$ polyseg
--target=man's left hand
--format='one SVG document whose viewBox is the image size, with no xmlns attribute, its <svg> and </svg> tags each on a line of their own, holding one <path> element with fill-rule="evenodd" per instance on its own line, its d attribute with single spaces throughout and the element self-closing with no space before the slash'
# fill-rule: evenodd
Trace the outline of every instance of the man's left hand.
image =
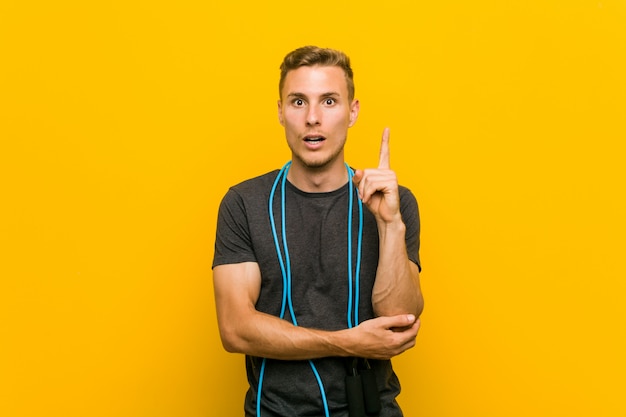
<svg viewBox="0 0 626 417">
<path fill-rule="evenodd" d="M 380 150 L 379 163 L 377 168 L 357 170 L 353 177 L 353 181 L 357 187 L 362 201 L 374 215 L 379 222 L 391 223 L 400 219 L 400 214 L 398 184 L 396 175 L 394 171 L 390 169 L 389 135 L 389 128 L 385 128 L 383 132 Z"/>
</svg>

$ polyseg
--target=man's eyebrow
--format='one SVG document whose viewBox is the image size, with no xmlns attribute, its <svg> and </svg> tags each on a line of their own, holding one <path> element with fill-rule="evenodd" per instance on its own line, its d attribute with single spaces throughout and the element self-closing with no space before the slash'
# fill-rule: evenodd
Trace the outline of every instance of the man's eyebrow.
<svg viewBox="0 0 626 417">
<path fill-rule="evenodd" d="M 287 94 L 287 97 L 292 98 L 306 98 L 307 96 L 306 94 L 298 92 L 292 92 Z M 320 97 L 324 98 L 331 97 L 338 97 L 341 95 L 337 92 L 331 91 L 330 92 L 326 92 L 321 94 Z"/>
</svg>

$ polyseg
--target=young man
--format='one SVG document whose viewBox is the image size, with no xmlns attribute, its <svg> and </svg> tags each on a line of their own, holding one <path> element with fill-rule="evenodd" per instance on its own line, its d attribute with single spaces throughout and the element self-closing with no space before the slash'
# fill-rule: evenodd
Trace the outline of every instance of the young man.
<svg viewBox="0 0 626 417">
<path fill-rule="evenodd" d="M 279 88 L 278 115 L 293 157 L 283 168 L 236 185 L 228 191 L 220 206 L 213 270 L 218 323 L 223 344 L 227 351 L 245 354 L 249 388 L 245 401 L 245 416 L 342 416 L 377 415 L 381 417 L 395 417 L 403 415 L 395 399 L 401 389 L 389 359 L 414 346 L 423 304 L 419 281 L 419 220 L 416 200 L 409 190 L 398 185 L 396 175 L 389 167 L 389 129 L 384 129 L 378 168 L 353 171 L 344 161 L 344 148 L 348 130 L 357 120 L 360 104 L 354 97 L 353 73 L 347 56 L 339 51 L 309 46 L 297 49 L 286 56 L 282 64 Z"/>
</svg>

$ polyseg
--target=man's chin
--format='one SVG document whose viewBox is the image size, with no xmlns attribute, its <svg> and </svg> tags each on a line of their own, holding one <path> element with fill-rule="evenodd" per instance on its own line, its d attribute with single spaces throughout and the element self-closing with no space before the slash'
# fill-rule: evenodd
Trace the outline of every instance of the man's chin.
<svg viewBox="0 0 626 417">
<path fill-rule="evenodd" d="M 331 165 L 332 160 L 328 159 L 302 159 L 298 158 L 302 166 L 310 170 L 314 170 L 316 171 L 323 170 Z"/>
<path fill-rule="evenodd" d="M 340 154 L 330 155 L 322 156 L 324 155 L 308 155 L 304 157 L 300 155 L 293 154 L 292 156 L 294 160 L 297 160 L 303 167 L 308 169 L 317 171 L 326 169 L 334 165 L 340 157 Z"/>
</svg>

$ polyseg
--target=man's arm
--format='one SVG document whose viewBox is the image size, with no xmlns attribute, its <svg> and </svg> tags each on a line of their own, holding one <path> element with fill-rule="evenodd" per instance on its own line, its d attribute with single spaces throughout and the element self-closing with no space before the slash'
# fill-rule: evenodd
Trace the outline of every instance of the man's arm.
<svg viewBox="0 0 626 417">
<path fill-rule="evenodd" d="M 377 315 L 405 314 L 410 313 L 419 317 L 423 310 L 424 302 L 420 286 L 418 266 L 407 257 L 405 234 L 406 227 L 400 218 L 399 220 L 389 223 L 378 221 L 379 239 L 379 262 L 372 294 L 372 304 Z"/>
<path fill-rule="evenodd" d="M 408 259 L 405 240 L 406 226 L 402 219 L 400 208 L 400 202 L 397 178 L 394 171 L 390 170 L 389 153 L 389 129 L 386 128 L 383 133 L 380 152 L 379 166 L 375 169 L 358 170 L 352 179 L 358 187 L 359 194 L 363 202 L 374 215 L 377 223 L 379 235 L 379 262 L 372 297 L 373 310 L 377 316 L 385 316 L 410 313 L 418 317 L 422 313 L 424 303 L 419 281 L 419 271 L 417 265 Z"/>
<path fill-rule="evenodd" d="M 329 356 L 355 356 L 376 359 L 388 359 L 401 353 L 414 346 L 419 324 L 414 315 L 404 314 L 388 317 L 380 317 L 366 321 L 351 329 L 335 331 L 325 331 L 295 326 L 285 320 L 258 311 L 254 308 L 260 292 L 261 278 L 258 264 L 251 262 L 216 266 L 213 271 L 218 324 L 223 345 L 227 351 L 269 358 L 288 360 L 310 359 Z M 393 331 L 403 327 L 402 331 Z"/>
</svg>

